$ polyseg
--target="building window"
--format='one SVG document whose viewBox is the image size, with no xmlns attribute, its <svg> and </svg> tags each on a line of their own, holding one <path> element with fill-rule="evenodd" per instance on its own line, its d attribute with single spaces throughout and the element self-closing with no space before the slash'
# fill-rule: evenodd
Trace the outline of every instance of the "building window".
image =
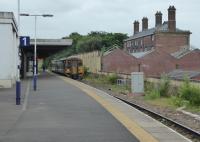
<svg viewBox="0 0 200 142">
<path fill-rule="evenodd" d="M 131 41 L 129 41 L 129 47 L 131 47 Z"/>
<path fill-rule="evenodd" d="M 132 53 L 131 47 L 129 50 L 129 53 Z"/>
<path fill-rule="evenodd" d="M 132 40 L 131 42 L 131 46 L 134 46 L 134 42 Z"/>
<path fill-rule="evenodd" d="M 135 40 L 135 46 L 138 46 L 138 42 L 139 41 Z"/>
</svg>

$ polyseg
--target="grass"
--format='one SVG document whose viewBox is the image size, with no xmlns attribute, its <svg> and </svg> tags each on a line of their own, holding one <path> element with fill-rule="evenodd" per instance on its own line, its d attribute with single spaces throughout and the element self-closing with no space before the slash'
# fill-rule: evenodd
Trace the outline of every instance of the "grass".
<svg viewBox="0 0 200 142">
<path fill-rule="evenodd" d="M 108 77 L 109 76 L 99 75 L 89 75 L 83 79 L 85 80 L 93 84 L 94 84 L 106 87 L 106 88 L 110 89 L 114 92 L 118 93 L 122 93 L 126 94 L 130 92 L 131 92 L 131 87 L 127 85 L 118 85 L 115 83 L 117 78 L 116 77 L 115 75 L 110 76 Z"/>
<path fill-rule="evenodd" d="M 193 105 L 196 104 L 200 104 L 198 103 L 200 102 L 195 100 L 199 99 L 200 89 L 198 88 L 193 88 L 192 86 L 188 85 L 188 81 L 186 80 L 183 86 L 182 85 L 179 89 L 170 85 L 170 81 L 165 77 L 163 77 L 163 79 L 157 84 L 150 83 L 145 81 L 145 97 L 142 99 L 147 103 L 157 106 L 162 107 L 167 107 L 172 109 L 176 109 L 180 107 L 185 106 L 185 110 L 192 112 L 199 113 L 200 111 L 200 106 L 198 105 Z M 98 85 L 111 90 L 114 92 L 118 93 L 127 94 L 131 92 L 131 87 L 127 85 L 118 85 L 115 83 L 117 78 L 116 75 L 109 76 L 99 75 L 93 75 L 91 74 L 86 77 L 83 79 L 93 84 Z M 196 99 L 191 101 L 189 100 L 191 100 L 191 96 Z M 188 92 L 190 93 L 189 95 L 188 97 Z"/>
<path fill-rule="evenodd" d="M 185 108 L 185 110 L 193 113 L 200 113 L 200 105 L 199 107 L 193 106 L 187 106 L 189 107 Z"/>
<path fill-rule="evenodd" d="M 150 84 L 146 82 L 145 85 L 146 93 L 145 100 L 150 103 L 155 105 L 172 107 L 173 108 L 185 107 L 187 111 L 188 110 L 194 112 L 200 112 L 200 88 L 196 87 L 191 85 L 189 80 L 186 78 L 183 84 L 178 88 L 170 85 L 170 82 L 168 78 L 164 76 L 164 78 L 163 76 L 158 84 Z"/>
<path fill-rule="evenodd" d="M 179 108 L 173 104 L 171 98 L 163 97 L 162 98 L 158 98 L 153 100 L 146 99 L 144 100 L 150 104 L 157 106 L 164 107 L 168 107 L 174 109 Z"/>
</svg>

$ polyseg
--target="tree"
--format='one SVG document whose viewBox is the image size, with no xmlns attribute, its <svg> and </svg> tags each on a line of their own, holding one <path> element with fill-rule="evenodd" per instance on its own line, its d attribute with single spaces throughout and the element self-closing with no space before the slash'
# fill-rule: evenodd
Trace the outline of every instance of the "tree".
<svg viewBox="0 0 200 142">
<path fill-rule="evenodd" d="M 67 49 L 55 54 L 52 56 L 48 58 L 47 64 L 49 63 L 51 59 L 59 59 L 59 58 L 71 56 L 71 55 L 86 52 L 90 52 L 95 50 L 104 51 L 108 50 L 111 47 L 115 45 L 118 45 L 118 47 L 123 48 L 123 40 L 127 38 L 128 38 L 127 34 L 119 33 L 109 33 L 102 31 L 91 31 L 91 32 L 84 36 L 76 32 L 71 33 L 70 35 L 63 38 L 64 39 L 69 38 L 73 40 L 73 43 L 71 47 Z"/>
<path fill-rule="evenodd" d="M 94 37 L 96 36 L 92 37 L 87 37 L 87 36 L 85 37 L 78 41 L 78 42 L 76 46 L 76 50 L 78 53 L 87 52 L 93 51 L 96 50 L 101 50 L 102 45 L 102 41 L 101 37 Z"/>
</svg>

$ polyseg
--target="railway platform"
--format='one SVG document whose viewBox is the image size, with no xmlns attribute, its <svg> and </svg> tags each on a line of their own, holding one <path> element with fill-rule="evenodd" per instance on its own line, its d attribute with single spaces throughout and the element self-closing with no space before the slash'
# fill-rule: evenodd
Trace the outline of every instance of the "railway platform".
<svg viewBox="0 0 200 142">
<path fill-rule="evenodd" d="M 0 142 L 56 142 L 67 142 L 65 141 L 74 142 L 119 142 L 187 142 L 191 141 L 167 127 L 123 102 L 104 92 L 84 84 L 75 80 L 73 80 L 63 76 L 59 76 L 51 73 L 43 73 L 38 76 L 38 87 L 37 91 L 33 91 L 31 84 L 31 80 L 27 80 L 24 84 L 25 88 L 23 88 L 22 94 L 25 94 L 22 106 L 15 106 L 14 99 L 16 98 L 10 99 L 14 103 L 4 103 L 1 96 L 6 96 L 6 92 L 13 91 L 9 90 L 5 91 L 0 90 L 0 115 Z M 11 119 L 9 125 L 5 122 Z M 11 98 L 14 96 L 10 95 Z"/>
</svg>

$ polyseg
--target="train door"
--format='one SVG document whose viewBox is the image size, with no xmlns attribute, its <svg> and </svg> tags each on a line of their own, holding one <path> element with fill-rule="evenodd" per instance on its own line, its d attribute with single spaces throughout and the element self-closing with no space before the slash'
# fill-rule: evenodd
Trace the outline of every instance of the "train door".
<svg viewBox="0 0 200 142">
<path fill-rule="evenodd" d="M 78 77 L 78 63 L 76 59 L 75 59 L 73 60 L 72 61 L 72 78 L 77 79 Z"/>
</svg>

